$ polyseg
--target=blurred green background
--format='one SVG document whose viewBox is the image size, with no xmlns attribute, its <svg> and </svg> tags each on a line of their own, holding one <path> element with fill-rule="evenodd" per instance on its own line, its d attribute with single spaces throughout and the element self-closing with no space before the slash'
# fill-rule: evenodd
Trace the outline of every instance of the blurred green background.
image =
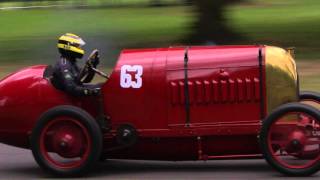
<svg viewBox="0 0 320 180">
<path fill-rule="evenodd" d="M 102 68 L 108 72 L 115 63 L 121 50 L 127 48 L 163 47 L 186 44 L 190 45 L 207 44 L 261 44 L 274 45 L 282 47 L 295 47 L 297 60 L 301 77 L 302 89 L 320 90 L 319 70 L 320 48 L 320 0 L 270 0 L 266 1 L 260 0 L 231 0 L 218 9 L 216 6 L 218 2 L 223 3 L 227 1 L 217 0 L 213 3 L 209 4 L 205 10 L 197 1 L 171 0 L 93 0 L 38 1 L 26 0 L 14 1 L 0 1 L 0 77 L 25 65 L 42 64 L 53 64 L 59 57 L 56 47 L 57 38 L 62 34 L 70 32 L 80 35 L 87 43 L 85 47 L 88 53 L 96 47 L 101 51 L 102 61 Z M 207 42 L 199 40 L 198 36 L 202 36 L 201 31 L 196 32 L 199 25 L 199 18 L 203 17 L 202 11 L 221 12 L 215 14 L 217 19 L 204 18 L 209 30 L 213 29 L 212 36 L 208 35 L 204 31 L 202 39 L 208 38 Z M 216 28 L 221 26 L 221 20 L 228 29 Z M 228 30 L 233 33 L 224 33 Z M 206 26 L 202 25 L 202 30 Z"/>
</svg>

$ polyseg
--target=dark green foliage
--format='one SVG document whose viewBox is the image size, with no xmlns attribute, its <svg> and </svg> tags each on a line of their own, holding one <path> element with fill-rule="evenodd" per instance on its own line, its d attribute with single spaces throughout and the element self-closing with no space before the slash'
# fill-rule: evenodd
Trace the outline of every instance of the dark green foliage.
<svg viewBox="0 0 320 180">
<path fill-rule="evenodd" d="M 234 3 L 244 1 L 242 0 L 193 0 L 194 9 L 196 18 L 192 26 L 192 32 L 187 39 L 190 43 L 199 43 L 216 44 L 220 44 L 234 42 L 235 40 L 239 40 L 240 36 L 238 33 L 227 24 L 227 20 L 228 20 L 225 16 L 226 7 Z"/>
</svg>

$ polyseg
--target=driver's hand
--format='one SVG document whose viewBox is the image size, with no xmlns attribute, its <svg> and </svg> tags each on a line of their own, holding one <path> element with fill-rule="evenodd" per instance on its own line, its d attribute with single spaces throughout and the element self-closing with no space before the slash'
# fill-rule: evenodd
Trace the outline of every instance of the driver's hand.
<svg viewBox="0 0 320 180">
<path fill-rule="evenodd" d="M 101 88 L 95 88 L 93 89 L 88 89 L 88 95 L 93 96 L 99 96 L 101 93 Z"/>
</svg>

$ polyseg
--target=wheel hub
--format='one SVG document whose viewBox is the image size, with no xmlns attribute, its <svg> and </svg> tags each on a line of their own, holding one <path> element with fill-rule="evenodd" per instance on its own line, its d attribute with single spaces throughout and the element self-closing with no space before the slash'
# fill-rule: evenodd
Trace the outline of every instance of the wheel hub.
<svg viewBox="0 0 320 180">
<path fill-rule="evenodd" d="M 297 151 L 299 151 L 303 149 L 303 145 L 301 144 L 299 140 L 295 139 L 291 141 L 291 146 L 292 150 Z"/>
<path fill-rule="evenodd" d="M 55 134 L 52 141 L 53 147 L 52 145 L 53 149 L 52 151 L 65 158 L 71 158 L 78 157 L 82 155 L 82 150 L 84 146 L 84 145 L 81 140 L 82 139 L 81 134 L 77 129 L 72 129 L 72 127 L 67 127 L 69 128 L 63 128 L 55 133 Z"/>
<path fill-rule="evenodd" d="M 295 130 L 294 133 L 293 131 L 289 137 L 289 142 L 287 148 L 286 147 L 287 152 L 292 153 L 298 153 L 303 150 L 305 145 L 306 139 L 305 133 L 303 131 L 299 130 Z"/>
<path fill-rule="evenodd" d="M 62 149 L 67 149 L 68 147 L 68 143 L 64 141 L 61 141 L 60 146 Z"/>
</svg>

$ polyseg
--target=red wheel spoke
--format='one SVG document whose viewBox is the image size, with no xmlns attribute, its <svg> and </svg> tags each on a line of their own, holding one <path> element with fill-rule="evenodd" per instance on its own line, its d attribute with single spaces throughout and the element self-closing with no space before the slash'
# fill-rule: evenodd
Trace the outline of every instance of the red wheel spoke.
<svg viewBox="0 0 320 180">
<path fill-rule="evenodd" d="M 279 145 L 281 147 L 287 146 L 286 145 L 288 142 L 284 140 L 271 140 L 271 144 L 275 145 Z"/>
<path fill-rule="evenodd" d="M 306 145 L 320 145 L 320 139 L 308 139 L 306 143 Z"/>
</svg>

